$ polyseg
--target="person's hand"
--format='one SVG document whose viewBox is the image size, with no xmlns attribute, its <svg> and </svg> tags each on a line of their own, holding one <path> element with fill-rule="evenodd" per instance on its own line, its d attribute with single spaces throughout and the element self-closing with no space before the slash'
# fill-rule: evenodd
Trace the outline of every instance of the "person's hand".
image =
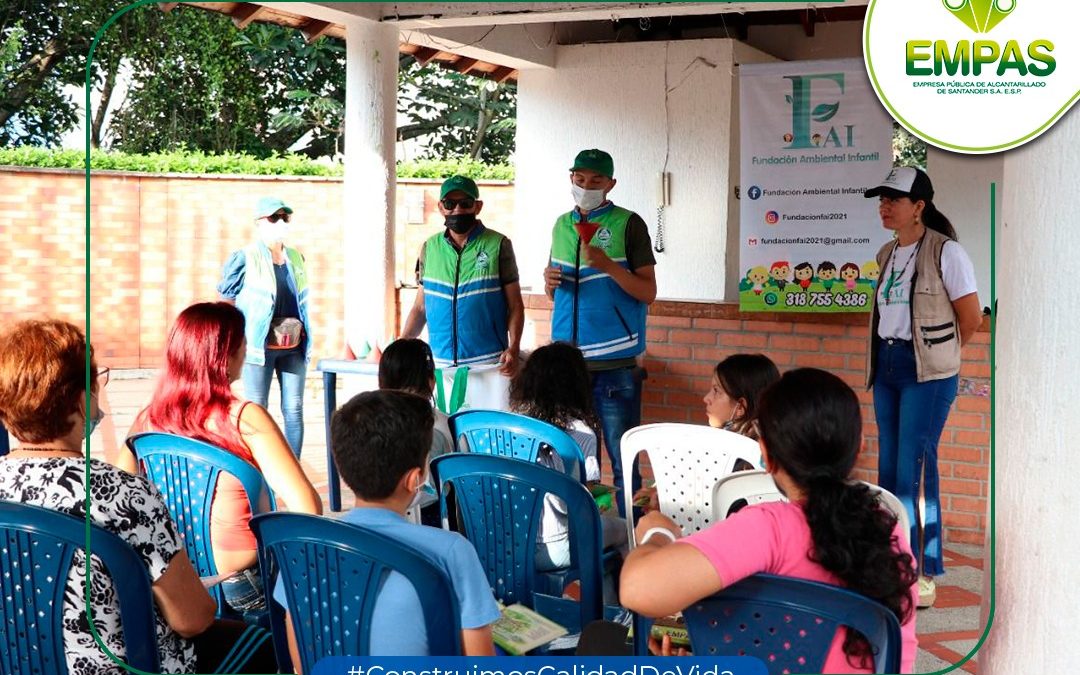
<svg viewBox="0 0 1080 675">
<path fill-rule="evenodd" d="M 519 362 L 518 356 L 519 352 L 518 348 L 511 347 L 501 353 L 498 361 L 499 365 L 498 371 L 503 375 L 507 377 L 512 377 L 516 372 Z"/>
<path fill-rule="evenodd" d="M 545 293 L 549 295 L 549 296 L 553 294 L 554 290 L 561 285 L 561 272 L 558 267 L 552 265 L 544 269 Z"/>
<path fill-rule="evenodd" d="M 635 541 L 640 542 L 645 533 L 650 529 L 659 527 L 669 530 L 677 539 L 683 536 L 681 528 L 672 520 L 658 511 L 651 511 L 643 516 L 637 523 L 635 530 Z M 666 541 L 666 538 L 660 537 L 655 537 L 649 541 Z"/>
<path fill-rule="evenodd" d="M 658 490 L 654 487 L 643 487 L 633 494 L 633 505 L 641 509 L 646 513 L 659 510 Z"/>
<path fill-rule="evenodd" d="M 692 652 L 684 647 L 673 647 L 671 640 L 670 635 L 665 634 L 660 641 L 650 635 L 648 642 L 648 646 L 650 653 L 656 656 L 687 656 L 692 655 Z"/>
<path fill-rule="evenodd" d="M 618 265 L 600 248 L 595 246 L 582 244 L 582 251 L 584 260 L 587 265 L 604 273 L 610 274 L 613 267 Z"/>
</svg>

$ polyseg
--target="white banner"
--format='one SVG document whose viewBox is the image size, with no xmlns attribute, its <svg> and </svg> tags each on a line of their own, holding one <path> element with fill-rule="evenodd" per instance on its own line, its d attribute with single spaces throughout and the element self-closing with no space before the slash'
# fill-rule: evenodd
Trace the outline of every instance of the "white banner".
<svg viewBox="0 0 1080 675">
<path fill-rule="evenodd" d="M 740 307 L 741 311 L 850 312 L 868 311 L 879 274 L 874 255 L 889 238 L 877 214 L 877 200 L 863 198 L 864 191 L 882 181 L 892 165 L 892 122 L 874 95 L 860 59 L 831 60 L 740 65 L 740 137 L 741 141 L 740 212 Z"/>
</svg>

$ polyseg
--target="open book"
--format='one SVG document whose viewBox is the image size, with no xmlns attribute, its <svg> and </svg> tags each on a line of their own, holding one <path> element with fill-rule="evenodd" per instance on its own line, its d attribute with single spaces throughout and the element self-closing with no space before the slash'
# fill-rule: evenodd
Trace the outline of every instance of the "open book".
<svg viewBox="0 0 1080 675">
<path fill-rule="evenodd" d="M 502 616 L 493 626 L 493 637 L 496 644 L 511 655 L 522 655 L 567 633 L 567 629 L 520 604 L 502 608 Z"/>
</svg>

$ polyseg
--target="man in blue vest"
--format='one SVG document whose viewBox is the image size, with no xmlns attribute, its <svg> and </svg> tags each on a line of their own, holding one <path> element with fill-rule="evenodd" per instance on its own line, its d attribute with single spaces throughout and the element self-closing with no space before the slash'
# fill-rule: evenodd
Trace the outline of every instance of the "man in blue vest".
<svg viewBox="0 0 1080 675">
<path fill-rule="evenodd" d="M 639 215 L 613 204 L 606 196 L 615 186 L 612 156 L 602 150 L 592 149 L 579 152 L 570 170 L 571 191 L 577 207 L 558 218 L 553 230 L 550 266 L 545 271 L 545 292 L 555 302 L 552 317 L 552 340 L 575 343 L 584 354 L 592 376 L 594 402 L 600 420 L 616 488 L 624 488 L 620 454 L 622 433 L 640 424 L 642 376 L 636 358 L 645 351 L 647 306 L 656 298 L 655 260 L 647 227 Z M 640 475 L 635 469 L 631 483 L 635 493 L 640 486 Z M 622 500 L 618 500 L 620 514 L 624 516 Z"/>
<path fill-rule="evenodd" d="M 518 269 L 511 242 L 506 236 L 485 227 L 477 218 L 483 206 L 476 183 L 465 176 L 453 176 L 442 183 L 438 208 L 445 221 L 445 230 L 429 238 L 422 247 L 417 265 L 418 290 L 400 337 L 415 339 L 428 324 L 429 339 L 436 365 L 440 367 L 499 363 L 502 374 L 512 375 L 516 368 L 524 320 L 524 306 L 520 290 Z"/>
</svg>

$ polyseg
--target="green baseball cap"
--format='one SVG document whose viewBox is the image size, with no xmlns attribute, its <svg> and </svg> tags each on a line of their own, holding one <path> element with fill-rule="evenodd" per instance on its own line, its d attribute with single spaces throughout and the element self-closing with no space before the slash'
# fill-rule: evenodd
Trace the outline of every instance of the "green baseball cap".
<svg viewBox="0 0 1080 675">
<path fill-rule="evenodd" d="M 280 210 L 284 210 L 287 214 L 292 214 L 293 210 L 279 198 L 273 197 L 263 197 L 258 201 L 255 216 L 256 220 L 273 214 Z"/>
<path fill-rule="evenodd" d="M 456 191 L 460 191 L 475 199 L 479 199 L 479 191 L 475 182 L 466 176 L 456 175 L 445 180 L 442 184 L 440 192 L 440 199 L 444 198 L 450 193 Z"/>
<path fill-rule="evenodd" d="M 590 170 L 609 178 L 613 178 L 613 160 L 610 154 L 598 149 L 587 149 L 578 153 L 570 170 L 575 171 L 581 169 Z"/>
</svg>

